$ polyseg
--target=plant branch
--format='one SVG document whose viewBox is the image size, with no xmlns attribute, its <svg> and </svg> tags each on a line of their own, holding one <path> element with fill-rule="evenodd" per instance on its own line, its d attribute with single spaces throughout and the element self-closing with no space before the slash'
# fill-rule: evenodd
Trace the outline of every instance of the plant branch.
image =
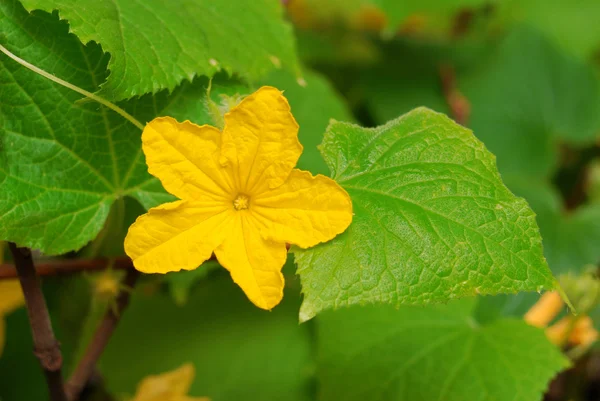
<svg viewBox="0 0 600 401">
<path fill-rule="evenodd" d="M 63 362 L 59 344 L 54 335 L 47 307 L 33 262 L 31 251 L 27 248 L 19 248 L 13 243 L 9 243 L 9 248 L 13 256 L 26 303 L 34 346 L 34 354 L 38 359 L 45 375 L 51 401 L 68 401 L 64 389 L 61 370 Z"/>
<path fill-rule="evenodd" d="M 93 373 L 97 362 L 101 355 L 117 325 L 124 310 L 129 303 L 131 291 L 135 285 L 140 273 L 134 269 L 129 269 L 123 281 L 122 287 L 115 301 L 117 307 L 113 308 L 109 307 L 102 321 L 96 331 L 82 358 L 68 382 L 66 387 L 69 398 L 72 401 L 77 400 L 80 394 L 85 387 Z"/>
<path fill-rule="evenodd" d="M 442 88 L 443 95 L 450 110 L 451 117 L 459 124 L 466 126 L 467 123 L 470 116 L 470 104 L 468 100 L 458 89 L 456 83 L 456 74 L 454 69 L 452 66 L 444 64 L 439 67 L 439 72 Z"/>
<path fill-rule="evenodd" d="M 65 275 L 77 273 L 84 271 L 97 271 L 106 269 L 109 265 L 109 259 L 101 258 L 96 259 L 75 259 L 53 260 L 42 263 L 37 263 L 36 270 L 38 276 L 50 276 Z M 0 280 L 17 278 L 17 272 L 13 264 L 5 263 L 0 265 Z M 131 259 L 127 257 L 120 257 L 113 260 L 112 268 L 125 270 L 134 268 Z"/>
</svg>

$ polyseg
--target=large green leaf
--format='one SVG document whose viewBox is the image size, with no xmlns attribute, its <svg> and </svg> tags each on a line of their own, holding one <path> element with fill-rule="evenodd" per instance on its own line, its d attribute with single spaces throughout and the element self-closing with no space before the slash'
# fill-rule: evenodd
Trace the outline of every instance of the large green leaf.
<svg viewBox="0 0 600 401">
<path fill-rule="evenodd" d="M 562 140 L 577 144 L 592 143 L 600 130 L 600 84 L 597 76 L 590 67 L 560 52 L 550 43 L 531 29 L 514 29 L 505 37 L 495 53 L 483 62 L 479 70 L 459 77 L 459 87 L 470 102 L 472 111 L 469 124 L 476 134 L 498 158 L 498 165 L 502 174 L 510 174 L 532 176 L 548 176 L 556 168 L 558 161 L 558 141 Z"/>
<path fill-rule="evenodd" d="M 578 0 L 576 4 L 568 0 L 555 0 L 551 1 L 541 0 L 509 0 L 498 3 L 500 14 L 508 22 L 521 22 L 537 28 L 550 38 L 560 45 L 562 50 L 587 59 L 600 49 L 600 26 L 597 22 L 600 18 L 600 3 L 596 0 Z"/>
<path fill-rule="evenodd" d="M 280 64 L 297 72 L 297 64 L 291 27 L 283 20 L 280 2 L 269 0 L 220 1 L 208 0 L 189 0 L 179 1 L 175 4 L 164 0 L 22 0 L 27 9 L 59 10 L 61 18 L 69 21 L 72 31 L 84 44 L 93 41 L 98 42 L 111 56 L 109 67 L 111 73 L 106 83 L 102 87 L 101 94 L 114 100 L 120 100 L 147 93 L 154 93 L 162 89 L 173 89 L 185 79 L 192 80 L 195 75 L 212 75 L 221 68 L 253 80 L 257 79 Z"/>
<path fill-rule="evenodd" d="M 314 369 L 309 331 L 309 326 L 298 326 L 296 314 L 299 302 L 297 282 L 293 289 L 288 284 L 283 302 L 271 312 L 260 310 L 253 306 L 232 282 L 227 273 L 209 280 L 203 280 L 184 307 L 178 307 L 162 293 L 151 296 L 136 295 L 101 359 L 100 368 L 110 389 L 117 393 L 133 393 L 137 382 L 147 375 L 170 370 L 186 362 L 192 362 L 196 369 L 196 377 L 190 395 L 210 397 L 214 401 L 261 401 L 268 400 L 307 401 L 309 397 L 311 374 Z M 124 363 L 124 357 L 131 363 Z"/>
<path fill-rule="evenodd" d="M 556 284 L 542 254 L 541 240 L 533 213 L 523 199 L 515 197 L 503 184 L 497 171 L 494 158 L 470 132 L 443 115 L 421 107 L 376 129 L 365 129 L 351 124 L 334 122 L 328 128 L 322 147 L 322 153 L 331 170 L 333 178 L 348 191 L 353 201 L 354 217 L 350 228 L 332 241 L 307 250 L 294 249 L 305 296 L 300 313 L 302 321 L 308 319 L 323 309 L 363 303 L 384 302 L 395 304 L 422 304 L 446 301 L 451 298 L 486 294 L 507 293 L 555 288 Z"/>
<path fill-rule="evenodd" d="M 404 307 L 397 310 L 388 306 L 356 308 L 326 313 L 319 317 L 319 329 L 318 376 L 322 401 L 345 400 L 398 401 L 402 400 L 421 401 L 441 400 L 446 401 L 528 401 L 541 399 L 548 382 L 558 372 L 569 364 L 556 347 L 547 340 L 542 330 L 529 326 L 521 320 L 502 318 L 489 323 L 480 323 L 473 318 L 474 302 L 470 300 L 438 307 Z"/>
<path fill-rule="evenodd" d="M 95 237 L 103 226 L 113 202 L 122 196 L 132 196 L 147 208 L 170 199 L 158 181 L 148 174 L 141 148 L 140 131 L 117 114 L 92 102 L 74 105 L 80 96 L 34 73 L 2 55 L 0 61 L 0 192 L 5 195 L 0 200 L 0 239 L 39 249 L 48 254 L 58 254 L 80 248 Z M 10 0 L 0 3 L 0 27 L 6 47 L 19 56 L 82 88 L 93 91 L 107 76 L 106 64 L 108 59 L 97 44 L 83 46 L 74 35 L 68 34 L 68 25 L 43 12 L 28 14 L 16 0 Z M 121 105 L 145 122 L 158 115 L 171 115 L 181 119 L 185 116 L 198 123 L 211 122 L 204 108 L 206 80 L 197 80 L 179 87 L 170 95 L 163 91 L 154 97 L 147 96 Z M 217 86 L 212 94 L 237 92 L 240 86 Z"/>
</svg>

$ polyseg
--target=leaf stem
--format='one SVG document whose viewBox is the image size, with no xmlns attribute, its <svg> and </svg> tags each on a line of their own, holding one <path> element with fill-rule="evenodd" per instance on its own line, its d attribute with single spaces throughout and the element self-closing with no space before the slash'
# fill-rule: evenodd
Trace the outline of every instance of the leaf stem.
<svg viewBox="0 0 600 401">
<path fill-rule="evenodd" d="M 115 301 L 115 308 L 109 307 L 102 321 L 96 331 L 81 360 L 75 369 L 66 386 L 67 391 L 70 401 L 77 400 L 80 394 L 85 387 L 94 372 L 96 364 L 116 327 L 124 310 L 128 305 L 131 291 L 139 278 L 140 272 L 134 269 L 130 269 L 123 280 L 122 287 Z"/>
<path fill-rule="evenodd" d="M 455 69 L 450 65 L 444 64 L 439 66 L 439 73 L 442 89 L 442 93 L 450 111 L 451 117 L 460 125 L 466 126 L 470 116 L 471 107 L 467 98 L 461 93 L 457 87 Z"/>
<path fill-rule="evenodd" d="M 113 103 L 101 97 L 76 86 L 57 77 L 39 68 L 20 58 L 1 45 L 0 46 L 0 51 L 18 63 L 36 73 L 50 80 L 87 97 L 109 108 L 126 119 L 142 131 L 144 129 L 144 125 L 138 120 L 124 110 Z"/>
<path fill-rule="evenodd" d="M 34 354 L 38 359 L 45 375 L 51 401 L 67 401 L 61 372 L 63 360 L 59 344 L 54 335 L 47 307 L 36 271 L 32 260 L 31 251 L 27 248 L 20 248 L 11 242 L 9 248 L 13 256 L 26 303 L 29 320 L 31 328 L 34 346 Z"/>
</svg>

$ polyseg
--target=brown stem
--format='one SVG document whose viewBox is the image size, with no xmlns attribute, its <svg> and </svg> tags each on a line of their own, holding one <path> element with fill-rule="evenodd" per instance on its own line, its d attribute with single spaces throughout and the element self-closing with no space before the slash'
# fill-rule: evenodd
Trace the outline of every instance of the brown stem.
<svg viewBox="0 0 600 401">
<path fill-rule="evenodd" d="M 28 315 L 32 333 L 34 348 L 34 353 L 38 359 L 45 375 L 51 401 L 68 401 L 64 389 L 61 370 L 62 366 L 62 356 L 59 344 L 54 335 L 47 307 L 33 262 L 30 250 L 26 248 L 19 248 L 13 243 L 9 243 L 9 248 L 13 256 L 17 273 L 20 281 L 26 303 Z"/>
<path fill-rule="evenodd" d="M 51 276 L 71 274 L 77 273 L 83 271 L 95 271 L 102 270 L 108 267 L 109 263 L 109 259 L 100 258 L 90 260 L 78 259 L 54 260 L 42 263 L 37 263 L 36 270 L 38 276 Z M 17 277 L 17 273 L 14 265 L 8 263 L 0 264 L 0 280 L 5 279 L 13 279 Z M 112 269 L 132 269 L 133 265 L 131 259 L 127 257 L 122 257 L 114 259 Z"/>
<path fill-rule="evenodd" d="M 441 81 L 443 95 L 450 110 L 451 117 L 459 124 L 465 126 L 467 125 L 471 110 L 469 100 L 458 90 L 456 82 L 456 76 L 454 68 L 450 65 L 444 64 L 439 67 L 439 73 Z"/>
<path fill-rule="evenodd" d="M 66 388 L 71 401 L 77 400 L 80 394 L 85 387 L 93 373 L 97 362 L 108 342 L 117 325 L 124 310 L 129 302 L 131 289 L 133 289 L 140 274 L 136 269 L 129 269 L 123 281 L 123 287 L 115 300 L 116 304 L 116 308 L 109 307 L 102 321 L 96 331 L 93 338 L 87 348 L 85 353 L 68 382 Z"/>
</svg>

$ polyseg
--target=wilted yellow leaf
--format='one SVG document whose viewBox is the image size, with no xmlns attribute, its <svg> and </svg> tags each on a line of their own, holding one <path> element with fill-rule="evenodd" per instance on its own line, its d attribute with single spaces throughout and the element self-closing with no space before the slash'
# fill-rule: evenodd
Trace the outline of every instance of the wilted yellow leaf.
<svg viewBox="0 0 600 401">
<path fill-rule="evenodd" d="M 156 375 L 152 375 L 145 378 L 139 383 L 135 397 L 130 401 L 210 401 L 210 399 L 205 397 L 190 397 L 187 394 L 195 376 L 195 371 L 192 364 L 188 363 L 172 371 Z"/>
</svg>

